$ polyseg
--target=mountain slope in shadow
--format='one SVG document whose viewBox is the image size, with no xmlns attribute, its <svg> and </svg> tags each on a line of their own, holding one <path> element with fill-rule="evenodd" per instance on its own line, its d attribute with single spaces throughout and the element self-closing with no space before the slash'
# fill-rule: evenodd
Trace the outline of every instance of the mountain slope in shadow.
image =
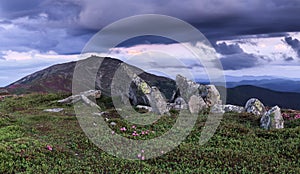
<svg viewBox="0 0 300 174">
<path fill-rule="evenodd" d="M 227 103 L 237 105 L 244 106 L 248 99 L 253 98 L 257 98 L 263 102 L 265 106 L 273 106 L 277 105 L 282 108 L 300 109 L 300 93 L 286 92 L 279 92 L 259 87 L 248 85 L 243 85 L 245 86 L 240 86 L 232 88 L 228 88 L 227 91 Z"/>
</svg>

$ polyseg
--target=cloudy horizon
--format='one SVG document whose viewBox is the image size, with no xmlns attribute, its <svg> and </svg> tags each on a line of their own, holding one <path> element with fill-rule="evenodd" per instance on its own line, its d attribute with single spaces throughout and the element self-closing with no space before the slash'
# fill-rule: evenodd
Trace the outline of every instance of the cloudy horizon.
<svg viewBox="0 0 300 174">
<path fill-rule="evenodd" d="M 105 26 L 120 19 L 134 15 L 147 14 L 160 14 L 172 16 L 185 21 L 195 27 L 206 36 L 216 51 L 224 70 L 224 74 L 228 76 L 269 76 L 294 79 L 298 79 L 300 60 L 300 23 L 298 23 L 300 14 L 300 1 L 292 1 L 271 0 L 267 2 L 258 0 L 247 2 L 235 0 L 223 1 L 219 0 L 213 1 L 205 0 L 201 1 L 189 0 L 183 3 L 174 0 L 162 1 L 155 0 L 138 2 L 130 0 L 125 2 L 120 0 L 107 1 L 77 0 L 30 0 L 26 1 L 20 0 L 0 1 L 0 36 L 2 40 L 0 44 L 0 86 L 5 86 L 25 76 L 54 64 L 78 60 L 80 53 L 90 38 Z M 167 52 L 175 52 L 186 61 L 185 67 L 180 67 L 170 64 L 166 61 L 159 66 L 150 60 L 136 60 L 130 62 L 139 67 L 149 68 L 154 65 L 158 71 L 168 68 L 172 72 L 176 73 L 187 68 L 194 70 L 196 78 L 206 77 L 205 71 L 201 70 L 201 64 L 189 61 L 189 56 L 183 51 L 179 52 L 179 44 L 156 38 L 149 38 L 145 37 L 128 42 L 111 49 L 113 57 L 125 60 L 130 56 L 142 55 L 154 49 L 163 49 Z"/>
</svg>

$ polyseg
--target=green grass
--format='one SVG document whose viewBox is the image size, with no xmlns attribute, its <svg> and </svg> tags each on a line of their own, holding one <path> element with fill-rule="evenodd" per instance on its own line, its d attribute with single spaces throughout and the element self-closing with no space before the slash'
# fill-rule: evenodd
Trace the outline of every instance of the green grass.
<svg viewBox="0 0 300 174">
<path fill-rule="evenodd" d="M 259 118 L 250 114 L 235 114 L 231 113 L 225 114 L 214 136 L 203 146 L 199 145 L 198 141 L 207 116 L 200 115 L 192 131 L 184 141 L 175 149 L 156 158 L 144 160 L 126 160 L 115 157 L 102 150 L 92 143 L 86 136 L 79 125 L 72 106 L 58 104 L 52 101 L 65 97 L 63 95 L 47 94 L 36 94 L 18 98 L 10 98 L 0 102 L 0 173 L 300 173 L 300 128 L 300 119 L 287 121 L 286 129 L 266 131 L 259 128 Z M 116 133 L 128 138 L 137 139 L 150 139 L 161 135 L 172 127 L 177 117 L 178 112 L 172 112 L 171 116 L 164 116 L 154 124 L 142 126 L 138 125 L 134 130 L 131 123 L 121 118 L 114 109 L 108 107 L 112 104 L 109 99 L 105 98 L 97 102 L 109 112 L 103 116 L 117 123 L 116 127 L 109 125 Z M 43 112 L 44 108 L 63 107 L 64 111 L 60 113 L 51 113 Z M 149 135 L 133 137 L 132 133 L 135 129 L 139 132 L 149 130 Z M 120 131 L 120 127 L 127 127 L 126 131 Z M 47 145 L 53 147 L 52 151 L 46 149 Z"/>
</svg>

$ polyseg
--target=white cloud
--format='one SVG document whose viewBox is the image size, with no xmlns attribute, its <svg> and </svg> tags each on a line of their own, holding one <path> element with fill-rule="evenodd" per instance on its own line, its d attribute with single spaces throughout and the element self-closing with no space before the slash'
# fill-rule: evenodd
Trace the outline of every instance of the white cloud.
<svg viewBox="0 0 300 174">
<path fill-rule="evenodd" d="M 14 51 L 8 50 L 10 51 L 2 51 L 2 56 L 6 59 L 4 60 L 0 59 L 0 86 L 5 86 L 25 76 L 55 64 L 68 62 L 73 61 L 80 59 L 80 55 L 60 55 L 53 51 L 50 51 L 46 53 L 42 53 L 36 50 L 32 50 L 27 52 L 20 52 Z"/>
</svg>

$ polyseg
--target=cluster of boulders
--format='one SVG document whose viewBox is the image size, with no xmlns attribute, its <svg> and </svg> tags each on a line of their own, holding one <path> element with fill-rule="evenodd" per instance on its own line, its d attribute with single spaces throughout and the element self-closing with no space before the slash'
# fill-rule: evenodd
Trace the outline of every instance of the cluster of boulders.
<svg viewBox="0 0 300 174">
<path fill-rule="evenodd" d="M 213 85 L 207 85 L 199 84 L 190 80 L 178 74 L 176 77 L 177 90 L 173 94 L 172 98 L 167 102 L 167 101 L 157 87 L 148 85 L 145 81 L 132 72 L 133 82 L 137 87 L 137 89 L 143 93 L 143 100 L 146 101 L 146 105 L 137 105 L 136 101 L 139 100 L 135 94 L 125 94 L 119 89 L 118 89 L 121 96 L 121 101 L 128 102 L 128 99 L 132 101 L 133 99 L 136 108 L 141 108 L 160 115 L 168 113 L 171 109 L 178 110 L 189 110 L 191 114 L 197 114 L 205 111 L 214 114 L 222 114 L 226 112 L 233 112 L 238 113 L 247 112 L 261 117 L 260 124 L 261 128 L 265 129 L 269 129 L 273 128 L 278 129 L 284 127 L 284 121 L 279 107 L 276 106 L 267 111 L 262 102 L 255 98 L 249 99 L 246 103 L 245 107 L 227 104 L 223 104 L 218 89 Z M 100 109 L 98 105 L 91 101 L 88 97 L 100 98 L 102 92 L 98 90 L 91 90 L 89 91 L 83 92 L 58 101 L 60 103 L 75 103 L 79 101 L 82 101 L 88 105 L 95 106 Z"/>
<path fill-rule="evenodd" d="M 262 102 L 255 98 L 253 98 L 248 100 L 245 106 L 245 111 L 249 113 L 251 113 L 258 116 L 261 116 L 260 123 L 260 127 L 264 129 L 279 129 L 284 128 L 284 120 L 281 113 L 281 109 L 277 106 L 272 107 L 271 109 L 267 111 L 267 110 Z"/>
<path fill-rule="evenodd" d="M 176 109 L 174 110 L 188 109 L 193 114 L 198 114 L 199 112 L 214 108 L 214 106 L 221 105 L 222 103 L 219 91 L 217 89 L 214 85 L 202 85 L 187 79 L 187 78 L 177 74 L 176 79 L 177 89 L 174 93 L 169 103 L 168 104 L 168 109 Z M 215 110 L 211 110 L 212 113 Z"/>
</svg>

